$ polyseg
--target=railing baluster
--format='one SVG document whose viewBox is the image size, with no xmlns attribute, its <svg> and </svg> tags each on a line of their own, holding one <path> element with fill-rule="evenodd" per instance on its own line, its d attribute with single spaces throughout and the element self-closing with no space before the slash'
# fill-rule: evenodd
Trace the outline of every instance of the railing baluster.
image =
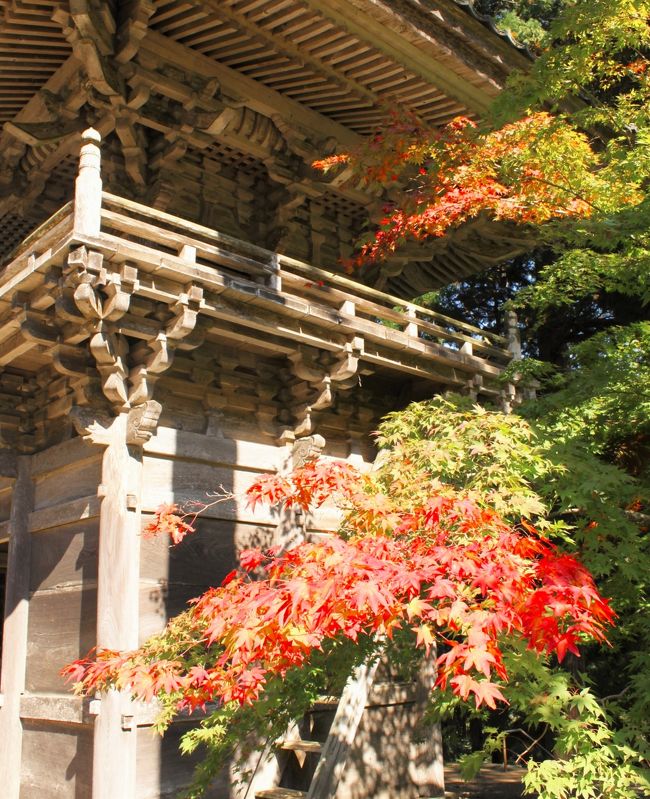
<svg viewBox="0 0 650 799">
<path fill-rule="evenodd" d="M 418 338 L 419 329 L 417 322 L 417 312 L 414 306 L 408 305 L 406 307 L 405 315 L 411 320 L 405 325 L 404 331 L 407 335 L 414 338 Z"/>
<path fill-rule="evenodd" d="M 349 316 L 356 316 L 356 306 L 354 302 L 350 300 L 345 300 L 339 307 L 339 311 L 342 315 Z"/>
<path fill-rule="evenodd" d="M 521 339 L 516 312 L 509 310 L 506 313 L 506 334 L 508 342 L 507 348 L 512 355 L 513 360 L 522 360 L 522 355 Z"/>
<path fill-rule="evenodd" d="M 194 245 L 183 244 L 179 251 L 179 258 L 189 263 L 196 263 L 197 249 Z"/>
<path fill-rule="evenodd" d="M 271 273 L 268 282 L 269 287 L 277 292 L 282 292 L 282 280 L 280 272 L 280 261 L 277 254 L 272 254 L 270 259 Z"/>
</svg>

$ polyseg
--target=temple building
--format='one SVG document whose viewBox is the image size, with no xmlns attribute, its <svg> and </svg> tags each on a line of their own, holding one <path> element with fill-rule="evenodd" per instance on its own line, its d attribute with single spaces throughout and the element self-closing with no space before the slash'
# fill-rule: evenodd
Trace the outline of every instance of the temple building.
<svg viewBox="0 0 650 799">
<path fill-rule="evenodd" d="M 346 170 L 324 175 L 312 167 L 313 160 L 359 143 L 380 126 L 388 107 L 399 104 L 435 127 L 461 114 L 480 120 L 512 69 L 527 67 L 529 55 L 462 0 L 0 0 L 0 581 L 5 587 L 0 686 L 0 789 L 3 799 L 170 799 L 188 782 L 193 762 L 178 753 L 178 738 L 193 720 L 180 719 L 161 740 L 151 732 L 155 710 L 116 693 L 87 700 L 72 695 L 58 672 L 93 647 L 133 648 L 232 568 L 241 547 L 287 542 L 333 529 L 336 519 L 277 516 L 238 504 L 217 504 L 202 517 L 199 531 L 176 549 L 140 534 L 160 503 L 192 501 L 221 486 L 238 495 L 259 472 L 284 471 L 314 454 L 370 464 L 375 455 L 370 434 L 386 412 L 450 389 L 509 407 L 516 390 L 498 379 L 516 351 L 516 342 L 423 309 L 410 300 L 425 291 L 456 281 L 522 251 L 522 240 L 514 230 L 479 220 L 432 244 L 413 246 L 351 278 L 340 268 L 361 233 L 379 219 L 386 197 L 363 186 Z M 440 738 L 418 741 L 412 736 L 424 686 L 396 683 L 386 675 L 351 683 L 338 704 L 315 708 L 307 730 L 269 752 L 248 795 L 269 798 L 405 799 L 442 793 Z M 246 793 L 224 772 L 207 799 L 242 798 Z"/>
</svg>

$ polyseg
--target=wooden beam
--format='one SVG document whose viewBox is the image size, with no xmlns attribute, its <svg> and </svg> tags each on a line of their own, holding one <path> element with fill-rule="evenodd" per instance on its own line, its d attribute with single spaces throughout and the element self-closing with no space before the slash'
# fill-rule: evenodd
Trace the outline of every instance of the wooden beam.
<svg viewBox="0 0 650 799">
<path fill-rule="evenodd" d="M 154 12 L 155 6 L 152 0 L 122 0 L 118 17 L 118 24 L 116 36 L 116 60 L 120 63 L 125 63 L 131 60 L 136 55 L 142 39 L 146 34 L 150 18 Z"/>
<path fill-rule="evenodd" d="M 22 725 L 20 719 L 20 700 L 25 688 L 25 679 L 27 652 L 31 538 L 28 526 L 29 515 L 33 504 L 33 487 L 31 475 L 31 457 L 20 456 L 17 463 L 17 475 L 13 490 L 9 528 L 9 545 L 5 611 L 0 688 L 3 701 L 0 711 L 0 740 L 4 743 L 0 747 L 0 782 L 3 786 L 3 799 L 18 799 L 20 791 L 22 745 Z"/>
<path fill-rule="evenodd" d="M 381 98 L 374 92 L 356 81 L 346 77 L 342 72 L 333 68 L 323 60 L 310 54 L 307 50 L 293 44 L 288 38 L 271 32 L 243 13 L 236 10 L 231 6 L 219 0 L 201 0 L 200 5 L 210 7 L 220 19 L 224 19 L 232 23 L 239 29 L 246 32 L 257 41 L 262 41 L 278 53 L 287 55 L 294 62 L 308 66 L 317 74 L 324 75 L 345 94 L 350 94 L 363 104 L 377 105 L 381 104 Z"/>
<path fill-rule="evenodd" d="M 161 64 L 166 62 L 181 70 L 190 70 L 205 78 L 216 77 L 224 94 L 239 100 L 251 109 L 271 118 L 277 115 L 306 132 L 317 141 L 332 137 L 342 146 L 353 146 L 362 142 L 362 138 L 346 127 L 247 77 L 228 67 L 182 45 L 150 29 L 141 44 L 141 54 L 152 54 L 155 63 Z"/>
</svg>

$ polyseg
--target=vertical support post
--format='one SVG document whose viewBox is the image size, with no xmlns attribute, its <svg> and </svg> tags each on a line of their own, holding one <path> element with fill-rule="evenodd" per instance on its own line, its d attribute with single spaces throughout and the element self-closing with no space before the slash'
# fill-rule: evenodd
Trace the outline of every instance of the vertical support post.
<svg viewBox="0 0 650 799">
<path fill-rule="evenodd" d="M 274 253 L 270 260 L 271 272 L 268 279 L 268 287 L 279 293 L 282 291 L 282 280 L 280 272 L 281 267 L 278 256 Z"/>
<path fill-rule="evenodd" d="M 179 250 L 179 258 L 187 262 L 192 264 L 196 263 L 197 250 L 196 247 L 187 244 L 183 244 Z"/>
<path fill-rule="evenodd" d="M 346 300 L 339 306 L 339 311 L 342 315 L 350 317 L 354 317 L 356 314 L 356 310 L 355 303 L 350 300 Z"/>
<path fill-rule="evenodd" d="M 407 335 L 414 338 L 418 338 L 418 334 L 419 332 L 417 322 L 417 314 L 416 309 L 410 305 L 406 307 L 406 316 L 410 319 L 409 323 L 405 326 L 404 331 Z"/>
<path fill-rule="evenodd" d="M 31 456 L 20 456 L 17 460 L 17 472 L 13 488 L 10 521 L 6 599 L 0 688 L 3 699 L 0 715 L 0 780 L 3 799 L 18 799 L 20 791 L 22 744 L 22 726 L 20 718 L 20 700 L 25 688 L 28 630 L 31 536 L 27 520 L 33 504 L 33 487 L 31 477 Z"/>
<path fill-rule="evenodd" d="M 506 334 L 508 342 L 508 349 L 512 355 L 512 360 L 517 361 L 522 359 L 522 355 L 521 340 L 517 316 L 514 311 L 508 310 L 506 313 Z M 507 383 L 502 394 L 502 409 L 504 413 L 510 413 L 517 398 L 517 391 L 515 383 Z"/>
<path fill-rule="evenodd" d="M 113 422 L 108 432 L 102 466 L 102 483 L 98 492 L 101 497 L 97 603 L 97 649 L 130 650 L 138 645 L 138 623 L 140 503 L 142 460 L 142 447 L 127 445 L 128 413 L 122 412 Z M 93 774 L 93 799 L 136 799 L 136 743 L 137 727 L 124 729 L 123 716 L 133 715 L 127 692 L 110 691 L 102 697 L 94 731 Z"/>
<path fill-rule="evenodd" d="M 101 159 L 100 147 L 101 139 L 100 133 L 93 128 L 89 128 L 82 133 L 82 145 L 80 153 L 79 169 L 75 184 L 74 223 L 74 232 L 82 235 L 95 236 L 99 235 L 101 227 L 101 204 L 102 198 Z"/>
<path fill-rule="evenodd" d="M 508 349 L 511 353 L 514 360 L 521 360 L 522 354 L 521 340 L 517 316 L 514 311 L 508 310 L 506 313 L 506 335 L 508 342 Z"/>
</svg>

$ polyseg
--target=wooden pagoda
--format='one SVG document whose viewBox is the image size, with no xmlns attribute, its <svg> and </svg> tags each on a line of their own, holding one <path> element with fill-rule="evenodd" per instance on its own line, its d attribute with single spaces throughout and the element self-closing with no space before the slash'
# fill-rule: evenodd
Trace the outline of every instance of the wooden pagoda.
<svg viewBox="0 0 650 799">
<path fill-rule="evenodd" d="M 412 250 L 352 281 L 337 268 L 360 231 L 379 213 L 384 197 L 368 193 L 345 173 L 326 179 L 311 168 L 312 159 L 357 142 L 380 122 L 387 103 L 400 102 L 434 125 L 461 113 L 479 117 L 512 68 L 526 64 L 526 56 L 459 0 L 6 0 L 0 3 L 0 232 L 0 573 L 6 584 L 0 691 L 0 785 L 5 799 L 155 799 L 175 796 L 193 766 L 177 753 L 178 738 L 192 720 L 179 720 L 162 740 L 150 732 L 155 710 L 116 693 L 85 701 L 69 694 L 59 675 L 60 667 L 94 647 L 132 648 L 157 629 L 188 600 L 232 569 L 239 548 L 326 533 L 337 520 L 252 514 L 243 504 L 217 505 L 204 515 L 199 532 L 177 549 L 139 535 L 143 524 L 162 502 L 184 502 L 220 486 L 238 494 L 260 471 L 280 471 L 313 454 L 371 462 L 371 433 L 383 413 L 449 388 L 510 405 L 515 390 L 498 382 L 515 343 L 420 308 L 407 298 L 476 271 L 517 251 L 523 244 L 508 229 L 470 226 L 433 248 Z M 423 687 L 359 673 L 335 707 L 320 707 L 262 760 L 250 797 L 411 797 L 441 794 L 440 738 L 413 738 Z M 245 796 L 225 771 L 210 797 Z"/>
</svg>

